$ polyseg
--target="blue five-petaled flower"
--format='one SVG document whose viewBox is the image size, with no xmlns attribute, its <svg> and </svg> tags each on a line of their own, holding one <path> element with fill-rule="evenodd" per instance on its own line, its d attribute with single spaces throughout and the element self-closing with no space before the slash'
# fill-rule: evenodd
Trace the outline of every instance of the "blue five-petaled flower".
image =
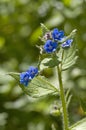
<svg viewBox="0 0 86 130">
<path fill-rule="evenodd" d="M 21 73 L 20 74 L 20 84 L 22 84 L 26 86 L 27 86 L 29 81 L 30 81 L 29 77 L 29 73 L 27 72 L 23 72 Z"/>
<path fill-rule="evenodd" d="M 56 51 L 56 49 L 58 45 L 58 43 L 54 42 L 51 40 L 47 40 L 44 46 L 44 51 L 48 53 L 52 53 L 52 52 Z"/>
<path fill-rule="evenodd" d="M 55 40 L 62 40 L 62 39 L 64 36 L 64 31 L 60 30 L 60 32 L 56 27 L 52 32 L 52 38 Z"/>
<path fill-rule="evenodd" d="M 36 68 L 32 66 L 25 72 L 20 73 L 20 84 L 24 84 L 22 85 L 27 86 L 30 81 L 38 74 L 38 68 Z"/>
<path fill-rule="evenodd" d="M 27 71 L 29 74 L 29 78 L 31 79 L 35 78 L 33 77 L 38 74 L 38 68 L 36 68 L 32 66 L 31 65 Z"/>
<path fill-rule="evenodd" d="M 69 48 L 71 45 L 73 41 L 73 39 L 68 39 L 68 40 L 64 42 L 61 46 L 63 47 L 61 48 Z"/>
</svg>

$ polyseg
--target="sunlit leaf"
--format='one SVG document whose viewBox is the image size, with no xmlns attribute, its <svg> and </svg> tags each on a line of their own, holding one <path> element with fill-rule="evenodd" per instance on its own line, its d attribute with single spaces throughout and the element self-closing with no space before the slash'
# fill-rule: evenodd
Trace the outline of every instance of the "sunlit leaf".
<svg viewBox="0 0 86 130">
<path fill-rule="evenodd" d="M 60 62 L 58 59 L 57 55 L 56 57 L 48 58 L 43 59 L 40 65 L 40 69 L 42 70 L 49 67 L 52 68 L 56 66 L 58 66 L 58 65 Z"/>
<path fill-rule="evenodd" d="M 43 24 L 41 22 L 41 27 L 43 36 L 48 32 L 49 32 L 48 28 Z"/>
<path fill-rule="evenodd" d="M 80 99 L 81 106 L 84 112 L 86 113 L 86 100 L 82 99 Z"/>
<path fill-rule="evenodd" d="M 86 130 L 86 118 L 85 118 L 80 121 L 76 123 L 72 126 L 71 125 L 70 130 Z"/>
<path fill-rule="evenodd" d="M 46 66 L 49 66 L 51 68 L 56 66 L 60 63 L 59 62 L 58 60 L 54 60 L 51 58 L 50 60 L 43 64 Z"/>
<path fill-rule="evenodd" d="M 70 93 L 70 89 L 68 89 L 65 96 L 65 99 L 67 103 L 66 105 L 67 107 L 68 108 L 72 98 L 72 95 Z"/>
<path fill-rule="evenodd" d="M 62 43 L 68 40 L 69 39 L 73 39 L 75 37 L 77 30 L 78 29 L 74 29 L 71 33 L 60 41 L 58 42 Z"/>
<path fill-rule="evenodd" d="M 52 59 L 50 58 L 46 58 L 42 60 L 40 66 L 40 71 L 44 70 L 45 69 L 49 67 L 44 65 L 45 64 L 48 62 L 50 62 L 48 61 Z"/>
<path fill-rule="evenodd" d="M 55 96 L 58 92 L 58 89 L 49 83 L 44 77 L 40 76 L 35 77 L 29 84 L 28 87 L 26 87 L 21 84 L 20 85 L 19 78 L 20 80 L 19 73 L 9 73 L 9 75 L 13 77 L 15 79 L 16 79 L 17 82 L 24 92 L 28 95 L 32 97 L 36 98 L 48 95 L 51 95 L 55 94 Z"/>
<path fill-rule="evenodd" d="M 77 60 L 78 57 L 76 53 L 77 52 L 77 48 L 75 42 L 70 46 L 72 47 L 62 50 L 63 52 L 62 51 L 63 55 L 62 64 L 62 69 L 63 71 L 69 68 L 75 64 Z"/>
</svg>

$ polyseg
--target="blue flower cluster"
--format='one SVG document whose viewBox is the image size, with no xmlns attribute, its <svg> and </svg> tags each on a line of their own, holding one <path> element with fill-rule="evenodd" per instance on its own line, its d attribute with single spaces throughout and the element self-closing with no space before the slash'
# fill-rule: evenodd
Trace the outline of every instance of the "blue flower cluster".
<svg viewBox="0 0 86 130">
<path fill-rule="evenodd" d="M 45 34 L 45 37 L 47 37 L 46 40 L 46 42 L 43 48 L 45 49 L 43 50 L 47 53 L 51 53 L 55 51 L 56 51 L 56 50 L 58 46 L 58 41 L 61 41 L 64 37 L 65 39 L 64 32 L 65 31 L 60 30 L 60 31 L 56 28 L 52 30 L 54 31 L 50 32 L 52 33 L 50 34 L 51 33 Z M 71 43 L 74 41 L 71 39 L 69 39 L 61 45 L 63 49 L 64 48 L 67 48 L 71 46 Z M 48 35 L 49 36 L 47 36 L 47 35 Z M 49 38 L 50 38 L 50 39 L 49 40 Z"/>
<path fill-rule="evenodd" d="M 38 74 L 38 68 L 36 68 L 32 66 L 25 72 L 20 73 L 20 84 L 22 84 L 26 86 L 27 86 L 30 81 Z"/>
<path fill-rule="evenodd" d="M 45 46 L 44 44 L 43 48 L 45 52 L 50 54 L 51 53 L 55 52 L 58 47 L 59 43 L 58 42 L 65 38 L 64 33 L 61 29 L 60 31 L 56 28 L 51 31 L 53 32 L 49 32 L 45 34 L 44 38 L 46 41 Z M 22 72 L 20 75 L 20 84 L 22 84 L 26 86 L 27 86 L 30 81 L 38 74 L 38 68 L 36 68 L 32 66 L 25 72 Z M 64 50 L 64 48 L 69 48 L 70 47 L 72 42 L 73 42 L 73 39 L 70 39 L 66 40 L 63 44 L 62 42 L 61 46 Z"/>
</svg>

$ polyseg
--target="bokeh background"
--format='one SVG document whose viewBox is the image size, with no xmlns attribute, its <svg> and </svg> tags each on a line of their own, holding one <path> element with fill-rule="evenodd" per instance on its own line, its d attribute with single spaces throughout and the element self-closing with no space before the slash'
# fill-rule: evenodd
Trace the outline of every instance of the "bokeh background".
<svg viewBox="0 0 86 130">
<path fill-rule="evenodd" d="M 56 130 L 62 129 L 62 124 L 60 115 L 58 118 L 50 113 L 57 101 L 51 97 L 46 99 L 35 100 L 25 95 L 16 83 L 14 79 L 3 74 L 10 72 L 21 72 L 28 69 L 29 65 L 37 65 L 39 51 L 36 47 L 36 45 L 40 45 L 41 41 L 39 40 L 39 36 L 41 36 L 41 32 L 40 23 L 44 23 L 49 29 L 53 29 L 55 27 L 64 30 L 67 36 L 73 29 L 77 29 L 76 41 L 79 49 L 78 53 L 79 57 L 76 65 L 69 70 L 63 74 L 64 86 L 67 88 L 71 88 L 72 98 L 69 109 L 68 110 L 70 114 L 70 122 L 71 124 L 79 120 L 85 116 L 86 104 L 86 70 L 86 0 L 0 0 L 0 130 L 52 130 L 52 128 L 55 130 L 54 125 L 56 128 Z M 53 83 L 57 83 L 54 76 L 54 71 L 48 68 L 44 73 L 45 76 L 52 80 Z M 81 108 L 81 103 L 83 104 Z"/>
</svg>

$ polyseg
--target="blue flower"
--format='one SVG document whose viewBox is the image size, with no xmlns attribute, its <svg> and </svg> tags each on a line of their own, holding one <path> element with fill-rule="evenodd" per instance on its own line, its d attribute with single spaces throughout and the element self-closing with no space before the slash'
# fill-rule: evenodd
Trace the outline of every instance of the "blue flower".
<svg viewBox="0 0 86 130">
<path fill-rule="evenodd" d="M 52 32 L 52 38 L 55 40 L 61 40 L 64 36 L 64 32 L 61 30 L 60 32 L 56 27 Z"/>
<path fill-rule="evenodd" d="M 28 84 L 38 73 L 38 68 L 36 68 L 32 66 L 25 72 L 20 73 L 20 84 L 22 84 L 26 86 L 28 86 Z"/>
<path fill-rule="evenodd" d="M 44 46 L 44 48 L 45 52 L 50 53 L 54 52 L 54 50 L 55 52 L 58 44 L 57 43 L 52 41 L 53 40 L 47 40 Z"/>
<path fill-rule="evenodd" d="M 38 73 L 38 68 L 36 68 L 32 66 L 30 66 L 30 67 L 27 71 L 29 74 L 29 78 L 31 79 L 35 77 Z"/>
<path fill-rule="evenodd" d="M 30 80 L 29 77 L 29 73 L 27 72 L 24 72 L 20 73 L 20 84 L 22 84 L 26 86 L 27 86 Z"/>
<path fill-rule="evenodd" d="M 62 44 L 62 48 L 69 48 L 70 47 L 72 42 L 73 42 L 73 39 L 69 39 Z"/>
</svg>

